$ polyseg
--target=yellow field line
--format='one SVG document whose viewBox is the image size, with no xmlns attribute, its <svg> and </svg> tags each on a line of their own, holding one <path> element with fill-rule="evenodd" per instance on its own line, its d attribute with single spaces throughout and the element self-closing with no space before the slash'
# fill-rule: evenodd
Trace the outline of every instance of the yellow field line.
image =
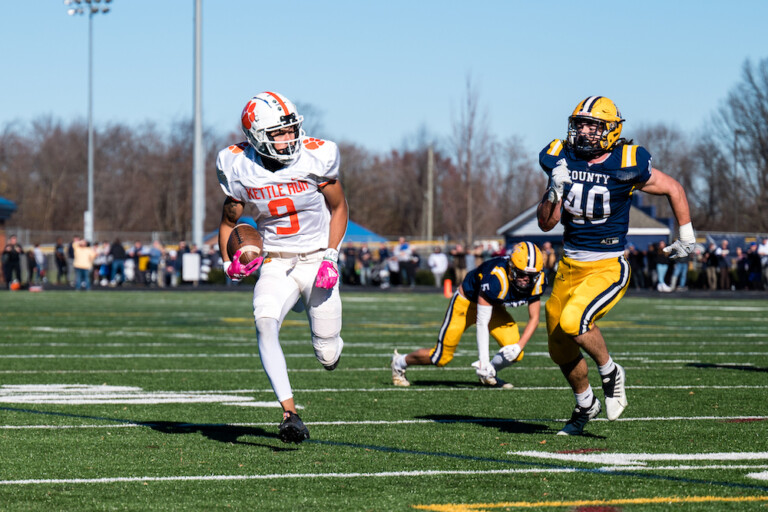
<svg viewBox="0 0 768 512">
<path fill-rule="evenodd" d="M 472 504 L 446 504 L 412 505 L 416 509 L 437 512 L 481 512 L 485 510 L 499 508 L 520 508 L 553 507 L 599 506 L 614 505 L 631 505 L 675 503 L 735 502 L 753 502 L 768 501 L 768 496 L 719 497 L 715 496 L 690 496 L 686 497 L 667 497 L 597 500 L 563 501 L 517 502 L 482 503 Z"/>
</svg>

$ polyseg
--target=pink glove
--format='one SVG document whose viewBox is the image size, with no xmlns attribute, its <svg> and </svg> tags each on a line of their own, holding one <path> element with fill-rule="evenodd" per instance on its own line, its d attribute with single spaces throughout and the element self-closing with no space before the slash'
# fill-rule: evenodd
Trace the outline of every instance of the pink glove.
<svg viewBox="0 0 768 512">
<path fill-rule="evenodd" d="M 327 249 L 324 258 L 320 265 L 317 276 L 315 286 L 319 288 L 332 289 L 338 281 L 338 277 L 339 275 L 336 260 L 338 252 L 332 249 Z"/>
<path fill-rule="evenodd" d="M 241 253 L 239 249 L 232 257 L 232 262 L 225 262 L 225 271 L 226 273 L 232 280 L 237 281 L 242 279 L 255 272 L 261 265 L 264 259 L 263 257 L 259 257 L 244 265 L 239 260 Z"/>
</svg>

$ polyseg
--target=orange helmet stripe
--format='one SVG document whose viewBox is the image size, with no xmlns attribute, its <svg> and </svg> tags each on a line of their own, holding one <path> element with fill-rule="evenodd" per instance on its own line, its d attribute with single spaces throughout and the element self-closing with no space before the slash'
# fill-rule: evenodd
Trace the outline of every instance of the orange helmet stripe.
<svg viewBox="0 0 768 512">
<path fill-rule="evenodd" d="M 276 99 L 276 100 L 282 108 L 285 113 L 285 115 L 287 115 L 291 114 L 291 113 L 286 105 L 282 100 L 279 95 L 269 91 L 265 91 L 265 94 L 267 94 L 271 96 Z"/>
</svg>

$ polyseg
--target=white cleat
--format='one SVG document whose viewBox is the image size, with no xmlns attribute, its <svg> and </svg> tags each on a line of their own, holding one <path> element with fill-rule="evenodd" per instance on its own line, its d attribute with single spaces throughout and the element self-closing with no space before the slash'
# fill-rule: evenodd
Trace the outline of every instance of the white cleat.
<svg viewBox="0 0 768 512">
<path fill-rule="evenodd" d="M 479 380 L 482 385 L 487 387 L 505 389 L 513 389 L 514 386 L 512 384 L 505 381 L 494 376 L 479 376 Z"/>
<path fill-rule="evenodd" d="M 602 377 L 602 383 L 605 399 L 606 413 L 608 420 L 613 421 L 619 418 L 628 404 L 625 388 L 626 374 L 622 366 L 616 364 L 616 369 L 610 374 Z"/>
<path fill-rule="evenodd" d="M 395 348 L 391 361 L 392 381 L 395 386 L 404 387 L 409 387 L 410 383 L 405 376 L 406 370 L 398 368 L 395 363 L 396 359 L 400 355 Z"/>
</svg>

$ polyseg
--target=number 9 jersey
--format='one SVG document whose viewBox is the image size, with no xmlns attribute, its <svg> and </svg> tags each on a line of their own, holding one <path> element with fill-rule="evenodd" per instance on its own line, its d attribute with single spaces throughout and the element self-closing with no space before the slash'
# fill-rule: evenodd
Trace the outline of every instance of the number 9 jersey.
<svg viewBox="0 0 768 512">
<path fill-rule="evenodd" d="M 304 253 L 327 248 L 329 243 L 330 227 L 330 212 L 323 195 L 320 191 L 324 186 L 339 179 L 339 147 L 332 141 L 310 138 L 304 140 L 298 156 L 292 163 L 274 172 L 268 170 L 263 166 L 260 156 L 247 141 L 219 151 L 216 164 L 219 183 L 225 194 L 240 202 L 249 203 L 255 207 L 256 212 L 253 216 L 264 241 L 264 251 Z"/>
<path fill-rule="evenodd" d="M 560 140 L 556 139 L 541 151 L 539 159 L 541 166 L 549 177 L 560 160 L 565 159 L 572 182 L 564 187 L 562 221 L 564 228 L 564 247 L 567 255 L 580 251 L 619 254 L 623 252 L 626 244 L 632 195 L 636 187 L 651 178 L 652 157 L 642 146 L 626 144 L 617 145 L 603 162 L 591 164 L 585 160 L 577 158 Z"/>
</svg>

